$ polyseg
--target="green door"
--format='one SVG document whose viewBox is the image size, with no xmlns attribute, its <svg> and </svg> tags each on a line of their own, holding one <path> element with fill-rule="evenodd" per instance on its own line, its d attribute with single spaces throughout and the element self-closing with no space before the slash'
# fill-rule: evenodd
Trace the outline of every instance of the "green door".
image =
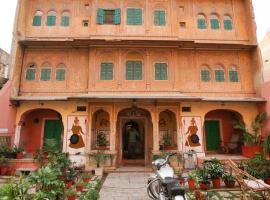
<svg viewBox="0 0 270 200">
<path fill-rule="evenodd" d="M 205 130 L 206 146 L 206 150 L 209 151 L 218 151 L 220 148 L 220 125 L 219 121 L 215 120 L 216 121 L 212 120 L 214 121 L 210 120 L 212 121 L 205 121 Z"/>
<path fill-rule="evenodd" d="M 46 120 L 45 122 L 44 133 L 43 144 L 46 140 L 47 139 L 55 139 L 56 143 L 57 141 L 57 146 L 60 151 L 61 149 L 61 140 L 62 126 L 62 122 L 59 120 Z"/>
</svg>

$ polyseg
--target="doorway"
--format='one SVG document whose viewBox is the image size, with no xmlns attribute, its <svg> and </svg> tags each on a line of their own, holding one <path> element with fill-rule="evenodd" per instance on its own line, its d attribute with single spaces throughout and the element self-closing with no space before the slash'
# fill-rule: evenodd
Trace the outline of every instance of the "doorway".
<svg viewBox="0 0 270 200">
<path fill-rule="evenodd" d="M 205 121 L 205 129 L 206 147 L 206 151 L 211 152 L 216 152 L 220 150 L 220 140 L 221 142 L 220 135 L 220 121 L 218 120 L 209 120 Z"/>
<path fill-rule="evenodd" d="M 62 125 L 62 121 L 60 120 L 45 120 L 44 133 L 43 141 L 43 145 L 44 147 L 46 145 L 45 141 L 49 139 L 49 140 L 53 140 L 52 139 L 56 142 L 56 146 L 59 151 L 61 150 L 61 138 L 63 126 Z"/>
<path fill-rule="evenodd" d="M 138 119 L 136 120 L 131 120 L 127 122 L 125 122 L 123 127 L 122 130 L 122 140 L 123 152 L 122 156 L 123 156 L 122 160 L 136 160 L 145 159 L 145 151 L 144 153 L 145 145 L 145 129 L 143 120 Z"/>
</svg>

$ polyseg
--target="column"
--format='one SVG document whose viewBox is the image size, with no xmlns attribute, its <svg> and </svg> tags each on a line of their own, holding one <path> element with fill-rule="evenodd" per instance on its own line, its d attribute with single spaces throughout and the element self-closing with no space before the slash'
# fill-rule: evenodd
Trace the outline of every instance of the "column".
<svg viewBox="0 0 270 200">
<path fill-rule="evenodd" d="M 16 125 L 15 133 L 14 144 L 14 145 L 18 147 L 20 142 L 21 127 L 23 126 L 20 125 Z"/>
<path fill-rule="evenodd" d="M 157 107 L 155 107 L 155 110 L 153 116 L 153 120 L 152 118 L 153 122 L 153 151 L 155 152 L 159 151 L 159 118 L 157 110 Z"/>
</svg>

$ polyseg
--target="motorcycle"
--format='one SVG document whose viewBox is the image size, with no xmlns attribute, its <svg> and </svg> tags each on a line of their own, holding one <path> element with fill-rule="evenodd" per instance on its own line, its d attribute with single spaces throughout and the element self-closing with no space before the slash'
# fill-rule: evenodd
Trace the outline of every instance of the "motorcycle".
<svg viewBox="0 0 270 200">
<path fill-rule="evenodd" d="M 170 157 L 171 157 L 177 154 L 175 153 L 174 153 L 167 156 L 166 159 L 161 158 L 154 161 L 152 163 L 153 168 L 155 172 L 155 174 L 151 175 L 149 179 L 148 180 L 147 192 L 149 197 L 154 200 L 185 200 L 185 190 L 180 184 L 178 180 L 174 178 L 174 171 L 169 162 Z"/>
</svg>

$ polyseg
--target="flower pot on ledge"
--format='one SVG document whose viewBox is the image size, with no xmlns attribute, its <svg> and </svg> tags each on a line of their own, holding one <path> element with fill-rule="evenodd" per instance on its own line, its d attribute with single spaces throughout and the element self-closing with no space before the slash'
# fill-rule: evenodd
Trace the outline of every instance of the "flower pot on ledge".
<svg viewBox="0 0 270 200">
<path fill-rule="evenodd" d="M 263 151 L 263 147 L 259 146 L 247 146 L 243 145 L 242 148 L 242 155 L 245 157 L 250 158 L 254 158 L 257 153 L 262 153 Z"/>
<path fill-rule="evenodd" d="M 217 189 L 221 187 L 221 178 L 213 178 L 212 180 L 213 188 Z"/>
</svg>

